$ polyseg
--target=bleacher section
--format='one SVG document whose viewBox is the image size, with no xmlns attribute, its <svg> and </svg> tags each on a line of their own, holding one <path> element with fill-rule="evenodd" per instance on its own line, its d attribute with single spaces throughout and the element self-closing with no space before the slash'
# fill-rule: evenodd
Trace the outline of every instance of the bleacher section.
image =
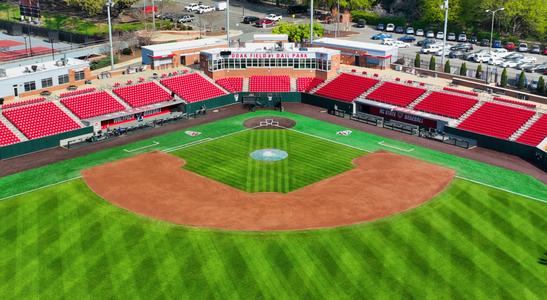
<svg viewBox="0 0 547 300">
<path fill-rule="evenodd" d="M 20 141 L 18 137 L 8 128 L 1 122 L 0 123 L 0 146 L 6 146 L 12 144 L 17 143 Z"/>
<path fill-rule="evenodd" d="M 225 95 L 225 92 L 197 73 L 191 73 L 193 74 L 179 76 L 161 80 L 162 84 L 181 98 L 189 103 L 197 102 Z"/>
<path fill-rule="evenodd" d="M 86 88 L 72 91 L 66 92 L 61 93 L 59 97 L 62 98 L 74 96 L 92 92 L 96 91 L 96 88 L 92 87 L 88 88 Z"/>
<path fill-rule="evenodd" d="M 223 78 L 216 80 L 216 83 L 221 86 L 229 92 L 232 93 L 238 92 L 242 92 L 243 90 L 243 78 L 241 77 L 225 77 L 227 78 Z"/>
<path fill-rule="evenodd" d="M 297 78 L 297 91 L 302 92 L 309 92 L 319 85 L 324 82 L 324 80 L 320 78 L 312 77 L 300 77 L 302 78 Z"/>
<path fill-rule="evenodd" d="M 508 99 L 500 97 L 494 97 L 493 100 L 506 103 L 518 105 L 523 106 L 529 108 L 536 108 L 536 105 L 532 103 L 529 103 L 516 100 Z"/>
<path fill-rule="evenodd" d="M 463 114 L 474 106 L 478 101 L 478 100 L 460 96 L 439 92 L 433 92 L 417 104 L 413 109 L 456 119 L 460 118 Z"/>
<path fill-rule="evenodd" d="M 56 134 L 81 128 L 80 126 L 53 103 L 51 102 L 47 102 L 4 111 L 3 110 L 3 115 L 25 135 L 28 139 L 33 139 Z"/>
<path fill-rule="evenodd" d="M 536 146 L 540 144 L 547 136 L 547 115 L 542 115 L 534 124 L 519 137 L 516 141 L 527 145 Z"/>
<path fill-rule="evenodd" d="M 483 104 L 480 108 L 464 120 L 458 127 L 459 128 L 477 133 L 500 138 L 503 139 L 507 139 L 534 115 L 533 111 L 506 106 L 499 104 L 487 102 Z"/>
<path fill-rule="evenodd" d="M 462 90 L 449 87 L 444 87 L 443 90 L 452 92 L 457 93 L 458 93 L 471 96 L 478 96 L 478 94 L 477 92 Z"/>
<path fill-rule="evenodd" d="M 38 98 L 30 99 L 16 102 L 2 105 L 2 109 L 6 109 L 10 108 L 19 107 L 21 106 L 33 104 L 45 101 L 47 99 L 44 97 L 40 97 Z"/>
<path fill-rule="evenodd" d="M 314 93 L 317 95 L 322 96 L 347 102 L 352 102 L 356 98 L 378 83 L 379 81 L 375 79 L 368 78 L 363 76 L 354 75 L 343 73 L 337 77 L 333 80 L 319 89 Z"/>
<path fill-rule="evenodd" d="M 61 99 L 61 103 L 66 107 L 80 119 L 86 119 L 119 111 L 123 111 L 125 107 L 105 91 L 95 93 L 85 94 L 73 97 Z"/>
<path fill-rule="evenodd" d="M 290 76 L 251 76 L 249 79 L 249 92 L 290 92 Z"/>
<path fill-rule="evenodd" d="M 366 96 L 366 98 L 372 100 L 389 104 L 403 107 L 407 106 L 427 91 L 424 89 L 411 86 L 388 82 L 385 82 L 375 90 Z"/>
<path fill-rule="evenodd" d="M 170 100 L 172 98 L 170 94 L 155 83 L 152 82 L 145 83 L 129 86 L 118 88 L 113 90 L 113 92 L 132 107 L 135 108 L 153 104 L 162 102 Z"/>
</svg>

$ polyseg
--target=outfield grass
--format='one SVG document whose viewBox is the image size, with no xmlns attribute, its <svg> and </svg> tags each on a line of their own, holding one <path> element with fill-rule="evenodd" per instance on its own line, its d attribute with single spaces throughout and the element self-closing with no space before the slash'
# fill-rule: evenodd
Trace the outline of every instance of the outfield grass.
<svg viewBox="0 0 547 300">
<path fill-rule="evenodd" d="M 140 217 L 110 205 L 93 194 L 80 179 L 69 182 L 0 203 L 0 299 L 63 298 L 102 299 L 106 298 L 247 299 L 393 299 L 542 299 L 547 285 L 547 268 L 536 262 L 546 249 L 547 231 L 547 205 L 459 179 L 435 200 L 408 212 L 375 222 L 342 228 L 297 232 L 232 232 L 186 228 Z"/>
<path fill-rule="evenodd" d="M 285 193 L 338 174 L 353 168 L 351 161 L 365 153 L 349 147 L 288 130 L 250 130 L 173 152 L 173 154 L 183 158 L 187 163 L 184 168 L 199 174 L 216 180 L 248 192 L 281 192 Z M 269 148 L 275 148 L 288 152 L 288 158 L 275 162 L 266 162 L 254 160 L 249 154 L 254 151 Z"/>
</svg>

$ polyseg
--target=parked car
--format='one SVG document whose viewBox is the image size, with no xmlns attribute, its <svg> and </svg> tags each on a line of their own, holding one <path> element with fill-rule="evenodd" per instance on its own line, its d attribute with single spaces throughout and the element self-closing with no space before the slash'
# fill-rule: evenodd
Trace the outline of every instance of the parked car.
<svg viewBox="0 0 547 300">
<path fill-rule="evenodd" d="M 462 50 L 466 52 L 473 50 L 473 45 L 469 43 L 460 43 L 455 45 L 450 48 L 452 50 Z"/>
<path fill-rule="evenodd" d="M 489 47 L 490 41 L 487 39 L 482 39 L 479 44 L 481 45 L 479 46 L 485 47 Z"/>
<path fill-rule="evenodd" d="M 532 79 L 528 85 L 528 88 L 531 90 L 537 90 L 538 83 L 538 79 L 533 79 L 533 81 Z"/>
<path fill-rule="evenodd" d="M 182 17 L 178 19 L 179 24 L 180 23 L 184 23 L 191 22 L 194 20 L 194 16 L 192 15 L 187 15 L 189 14 L 185 15 L 181 16 Z"/>
<path fill-rule="evenodd" d="M 199 10 L 198 8 L 197 13 L 201 14 L 209 12 L 213 12 L 215 10 L 214 7 L 213 7 L 206 5 L 200 5 Z"/>
<path fill-rule="evenodd" d="M 530 56 L 526 56 L 522 58 L 522 62 L 524 62 L 535 63 L 537 59 L 535 58 L 537 57 Z"/>
<path fill-rule="evenodd" d="M 405 33 L 408 34 L 414 34 L 415 32 L 413 27 L 407 27 Z"/>
<path fill-rule="evenodd" d="M 420 52 L 426 54 L 430 53 L 434 53 L 442 49 L 442 44 L 434 43 L 424 45 L 421 49 Z"/>
<path fill-rule="evenodd" d="M 496 57 L 504 58 L 506 56 L 510 54 L 506 49 L 502 48 L 495 48 L 491 50 L 492 55 Z"/>
<path fill-rule="evenodd" d="M 516 69 L 520 70 L 524 70 L 528 68 L 531 68 L 536 65 L 535 64 L 530 62 L 522 62 L 516 66 Z"/>
<path fill-rule="evenodd" d="M 397 41 L 393 41 L 392 46 L 394 46 L 398 48 L 409 48 L 410 46 L 410 44 L 399 40 L 395 40 Z"/>
<path fill-rule="evenodd" d="M 392 38 L 385 38 L 383 39 L 382 40 L 382 45 L 392 45 L 394 41 L 394 39 Z"/>
<path fill-rule="evenodd" d="M 417 29 L 415 33 L 416 36 L 424 36 L 424 30 L 422 29 Z"/>
<path fill-rule="evenodd" d="M 389 25 L 388 23 L 385 29 L 385 31 L 389 32 L 393 32 L 395 29 L 395 25 L 393 23 L 389 23 Z"/>
<path fill-rule="evenodd" d="M 162 14 L 155 16 L 158 18 L 164 20 L 169 20 L 173 22 L 177 21 L 177 19 L 178 19 L 176 15 L 172 13 L 164 13 L 166 14 Z"/>
<path fill-rule="evenodd" d="M 226 1 L 222 1 L 220 2 L 215 2 L 214 7 L 216 11 L 222 11 L 226 10 L 227 4 L 227 2 Z"/>
<path fill-rule="evenodd" d="M 379 23 L 381 24 L 377 24 L 376 29 L 381 31 L 385 30 L 385 27 L 383 23 Z"/>
<path fill-rule="evenodd" d="M 276 22 L 282 19 L 282 16 L 280 15 L 275 14 L 271 13 L 273 14 L 269 14 L 264 18 L 275 22 Z"/>
<path fill-rule="evenodd" d="M 404 28 L 402 26 L 398 26 L 395 28 L 395 32 L 400 34 L 403 33 L 404 33 Z"/>
<path fill-rule="evenodd" d="M 392 38 L 392 35 L 391 34 L 383 33 L 379 33 L 374 35 L 371 37 L 373 40 L 383 40 L 387 38 Z"/>
<path fill-rule="evenodd" d="M 547 55 L 547 46 L 545 46 L 543 50 L 543 55 Z"/>
<path fill-rule="evenodd" d="M 441 45 L 441 49 L 434 53 L 436 56 L 440 56 L 444 55 L 445 57 L 449 55 L 451 51 L 450 50 L 449 48 L 443 49 Z"/>
<path fill-rule="evenodd" d="M 492 43 L 492 48 L 502 48 L 502 42 L 499 40 L 494 40 L 493 45 Z"/>
<path fill-rule="evenodd" d="M 434 43 L 435 43 L 439 42 L 434 39 L 425 39 L 417 42 L 417 46 L 423 46 Z"/>
<path fill-rule="evenodd" d="M 539 54 L 541 53 L 541 49 L 539 44 L 535 44 L 533 45 L 532 45 L 529 51 L 531 52 L 529 53 Z"/>
<path fill-rule="evenodd" d="M 520 52 L 527 52 L 529 51 L 528 47 L 526 43 L 519 43 L 518 50 Z"/>
<path fill-rule="evenodd" d="M 478 41 L 477 37 L 473 35 L 473 37 L 472 35 L 469 39 L 468 37 L 468 42 L 474 44 L 476 44 Z"/>
<path fill-rule="evenodd" d="M 426 34 L 426 38 L 435 38 L 435 33 L 432 31 L 427 31 Z"/>
<path fill-rule="evenodd" d="M 544 64 L 535 64 L 532 66 L 524 69 L 524 71 L 529 72 L 537 72 L 541 73 L 547 69 L 547 63 L 542 63 Z"/>
<path fill-rule="evenodd" d="M 512 42 L 507 42 L 505 46 L 505 49 L 509 51 L 514 51 L 516 49 L 516 45 Z"/>
<path fill-rule="evenodd" d="M 413 36 L 411 35 L 407 35 L 400 37 L 398 40 L 408 43 L 412 43 L 417 39 Z"/>
<path fill-rule="evenodd" d="M 487 52 L 483 53 L 480 53 L 474 56 L 473 56 L 472 60 L 475 62 L 479 63 L 488 62 L 491 58 L 492 56 Z"/>
<path fill-rule="evenodd" d="M 513 68 L 515 67 L 522 62 L 522 59 L 516 58 L 514 59 L 509 59 L 502 62 L 499 66 L 502 67 L 506 68 L 508 67 Z"/>
<path fill-rule="evenodd" d="M 185 5 L 185 10 L 189 12 L 195 12 L 199 10 L 200 6 L 198 3 L 189 3 L 186 7 Z"/>
<path fill-rule="evenodd" d="M 332 23 L 332 16 L 330 12 L 328 12 L 316 11 L 315 14 L 316 18 L 322 23 L 328 24 Z"/>
<path fill-rule="evenodd" d="M 461 33 L 458 37 L 458 42 L 467 42 L 467 35 L 465 33 Z"/>
<path fill-rule="evenodd" d="M 449 33 L 448 32 L 447 39 L 447 40 L 452 41 L 456 41 L 456 37 L 455 33 L 451 33 L 453 32 Z"/>
<path fill-rule="evenodd" d="M 255 16 L 244 16 L 242 22 L 245 24 L 253 24 L 260 20 L 260 18 Z"/>
<path fill-rule="evenodd" d="M 366 25 L 366 20 L 364 19 L 359 19 L 356 24 L 356 27 L 359 28 L 364 28 Z"/>
<path fill-rule="evenodd" d="M 438 39 L 443 39 L 444 37 L 444 33 L 442 31 L 438 31 L 440 32 L 437 32 L 436 37 Z"/>
<path fill-rule="evenodd" d="M 268 19 L 263 18 L 263 19 L 258 20 L 255 24 L 256 27 L 268 27 L 273 26 L 275 25 L 275 21 Z"/>
<path fill-rule="evenodd" d="M 488 62 L 489 65 L 492 65 L 497 66 L 504 62 L 506 60 L 500 57 L 496 57 L 494 56 L 493 58 L 492 56 Z"/>
<path fill-rule="evenodd" d="M 467 52 L 463 50 L 459 49 L 455 50 L 451 50 L 448 55 L 449 58 L 456 58 L 463 59 L 465 56 Z"/>
</svg>

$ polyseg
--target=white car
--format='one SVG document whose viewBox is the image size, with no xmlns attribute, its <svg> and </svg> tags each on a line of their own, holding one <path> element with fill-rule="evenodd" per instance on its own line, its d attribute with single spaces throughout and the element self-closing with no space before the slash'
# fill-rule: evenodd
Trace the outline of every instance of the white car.
<svg viewBox="0 0 547 300">
<path fill-rule="evenodd" d="M 423 29 L 417 29 L 415 33 L 416 36 L 424 36 L 424 32 Z"/>
<path fill-rule="evenodd" d="M 280 15 L 272 14 L 268 14 L 265 18 L 265 19 L 277 22 L 278 21 L 282 19 L 282 16 Z"/>
<path fill-rule="evenodd" d="M 535 63 L 537 59 L 535 58 L 537 57 L 530 56 L 526 56 L 521 59 L 521 63 Z"/>
<path fill-rule="evenodd" d="M 189 12 L 194 12 L 199 10 L 200 6 L 199 4 L 195 3 L 191 3 L 186 6 L 185 5 L 185 10 Z"/>
<path fill-rule="evenodd" d="M 465 33 L 461 33 L 458 37 L 458 42 L 467 42 L 467 37 Z"/>
<path fill-rule="evenodd" d="M 214 7 L 213 7 L 206 5 L 200 5 L 199 10 L 198 8 L 197 13 L 201 14 L 214 11 L 215 10 Z"/>
<path fill-rule="evenodd" d="M 390 46 L 394 44 L 395 40 L 392 38 L 385 38 L 383 39 L 382 40 L 382 44 L 385 45 L 390 45 Z"/>
<path fill-rule="evenodd" d="M 436 39 L 443 39 L 444 37 L 444 33 L 442 32 L 437 32 Z"/>
<path fill-rule="evenodd" d="M 500 67 L 505 67 L 503 68 L 509 67 L 513 68 L 515 67 L 522 62 L 521 59 L 509 59 L 511 60 L 506 60 L 500 64 Z"/>
<path fill-rule="evenodd" d="M 488 62 L 489 65 L 492 65 L 497 66 L 504 62 L 504 59 L 503 58 L 494 56 L 495 57 L 490 58 L 490 60 Z"/>
<path fill-rule="evenodd" d="M 429 53 L 435 53 L 438 51 L 442 50 L 442 44 L 429 44 L 421 48 L 420 52 L 426 54 Z"/>
<path fill-rule="evenodd" d="M 410 46 L 410 44 L 408 43 L 406 43 L 402 41 L 397 40 L 393 42 L 393 46 L 395 46 L 399 48 L 409 48 Z"/>
<path fill-rule="evenodd" d="M 437 56 L 439 56 L 443 55 L 444 52 L 444 56 L 448 56 L 450 52 L 450 49 L 448 48 L 445 49 L 440 49 L 439 51 L 435 52 L 436 57 Z"/>
<path fill-rule="evenodd" d="M 475 55 L 472 60 L 475 62 L 480 63 L 487 62 L 491 59 L 491 55 L 488 53 L 479 53 Z"/>
<path fill-rule="evenodd" d="M 395 25 L 392 23 L 388 23 L 390 24 L 387 24 L 385 31 L 388 32 L 393 32 L 395 29 Z"/>
<path fill-rule="evenodd" d="M 498 57 L 502 58 L 508 55 L 510 53 L 504 48 L 493 48 L 495 49 L 491 49 L 492 56 L 494 57 Z"/>
</svg>

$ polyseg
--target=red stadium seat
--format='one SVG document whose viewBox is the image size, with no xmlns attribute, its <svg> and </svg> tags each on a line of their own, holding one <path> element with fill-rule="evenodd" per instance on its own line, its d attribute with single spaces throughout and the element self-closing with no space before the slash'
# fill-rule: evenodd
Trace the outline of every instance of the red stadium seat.
<svg viewBox="0 0 547 300">
<path fill-rule="evenodd" d="M 533 146 L 539 145 L 547 136 L 547 115 L 543 115 L 517 139 L 517 142 Z"/>
<path fill-rule="evenodd" d="M 241 77 L 225 77 L 227 78 L 223 78 L 216 80 L 216 83 L 231 93 L 238 92 L 242 92 L 243 90 L 243 78 Z"/>
<path fill-rule="evenodd" d="M 65 92 L 60 94 L 60 98 L 70 97 L 83 94 L 92 92 L 96 91 L 96 88 L 92 87 L 88 88 L 86 88 L 73 91 Z"/>
<path fill-rule="evenodd" d="M 45 97 L 40 97 L 38 98 L 25 100 L 7 104 L 3 104 L 2 107 L 4 109 L 12 108 L 17 107 L 33 104 L 39 103 L 44 101 L 46 100 Z"/>
<path fill-rule="evenodd" d="M 45 102 L 47 103 L 42 103 L 3 111 L 3 115 L 25 135 L 28 139 L 34 139 L 69 131 L 81 128 L 71 117 L 66 114 L 52 102 Z"/>
<path fill-rule="evenodd" d="M 153 82 L 144 83 L 115 89 L 112 91 L 132 107 L 140 107 L 170 100 L 172 99 L 171 95 L 166 91 L 155 83 Z"/>
<path fill-rule="evenodd" d="M 124 110 L 126 108 L 105 91 L 92 93 L 62 99 L 61 103 L 76 115 L 79 119 L 86 119 Z"/>
<path fill-rule="evenodd" d="M 449 91 L 462 94 L 473 96 L 478 96 L 478 93 L 471 91 L 462 90 L 449 87 L 444 87 L 443 90 L 448 91 Z"/>
<path fill-rule="evenodd" d="M 319 78 L 313 77 L 300 77 L 302 78 L 297 78 L 297 90 L 300 92 L 309 92 L 315 88 L 319 85 L 324 82 L 324 80 Z"/>
<path fill-rule="evenodd" d="M 451 118 L 458 119 L 466 112 L 474 106 L 478 101 L 475 99 L 444 93 L 438 92 L 433 92 L 417 104 L 414 109 Z"/>
<path fill-rule="evenodd" d="M 407 106 L 427 91 L 420 88 L 389 82 L 385 82 L 375 90 L 369 94 L 368 94 L 366 98 L 372 100 L 389 104 L 403 107 Z"/>
<path fill-rule="evenodd" d="M 12 144 L 17 143 L 20 141 L 18 137 L 8 128 L 1 122 L 0 123 L 0 146 L 6 146 Z"/>
<path fill-rule="evenodd" d="M 500 97 L 494 97 L 493 99 L 496 101 L 512 104 L 523 106 L 529 108 L 536 108 L 536 105 L 532 103 L 524 102 L 516 100 L 509 99 Z"/>
<path fill-rule="evenodd" d="M 290 92 L 290 76 L 251 76 L 249 79 L 249 92 Z"/>
<path fill-rule="evenodd" d="M 507 139 L 534 115 L 533 111 L 511 107 L 499 104 L 488 102 L 484 104 L 476 111 L 464 120 L 457 128 L 503 139 Z"/>
<path fill-rule="evenodd" d="M 344 73 L 342 73 L 332 81 L 325 85 L 315 92 L 316 95 L 322 96 L 347 102 L 351 102 L 379 82 L 378 80 L 361 76 Z"/>
<path fill-rule="evenodd" d="M 197 73 L 191 73 L 191 74 L 173 77 L 161 80 L 161 83 L 170 90 L 189 103 L 197 102 L 225 95 L 226 93 L 215 85 Z"/>
</svg>

